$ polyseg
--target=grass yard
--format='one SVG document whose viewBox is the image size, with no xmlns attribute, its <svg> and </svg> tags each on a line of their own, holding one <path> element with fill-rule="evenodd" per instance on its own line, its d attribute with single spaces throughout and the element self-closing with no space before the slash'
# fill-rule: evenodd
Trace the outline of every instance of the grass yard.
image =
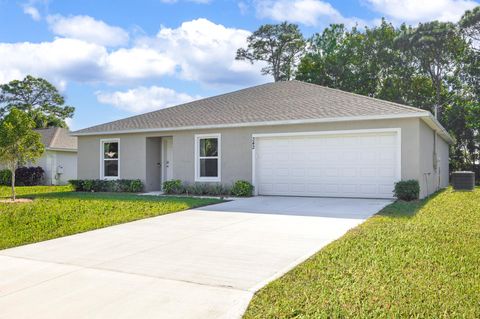
<svg viewBox="0 0 480 319">
<path fill-rule="evenodd" d="M 425 201 L 409 203 L 397 202 L 387 207 L 378 215 L 373 217 L 321 251 L 279 279 L 269 284 L 255 295 L 244 318 L 480 318 L 480 187 L 473 192 L 458 192 L 448 189 Z"/>
<path fill-rule="evenodd" d="M 32 203 L 0 203 L 0 249 L 56 238 L 108 226 L 179 211 L 220 202 L 215 199 L 208 199 L 173 197 L 164 198 L 149 196 L 140 196 L 132 194 L 104 193 L 74 193 L 70 186 L 40 186 L 36 187 L 17 187 L 17 194 L 21 197 L 34 198 Z M 0 199 L 10 196 L 10 187 L 0 186 Z"/>
</svg>

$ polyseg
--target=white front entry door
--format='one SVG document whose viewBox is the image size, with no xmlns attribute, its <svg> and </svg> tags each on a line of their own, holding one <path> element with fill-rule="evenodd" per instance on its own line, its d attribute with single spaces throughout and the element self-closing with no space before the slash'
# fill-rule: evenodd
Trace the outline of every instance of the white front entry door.
<svg viewBox="0 0 480 319">
<path fill-rule="evenodd" d="M 310 196 L 376 198 L 393 198 L 394 183 L 400 179 L 400 130 L 379 131 L 369 132 L 362 131 L 339 134 L 326 133 L 321 135 L 310 134 L 289 136 L 260 136 L 255 138 L 255 165 L 254 180 L 259 195 Z"/>
<path fill-rule="evenodd" d="M 162 144 L 162 182 L 173 179 L 173 138 L 169 137 L 166 138 L 162 138 L 163 143 Z"/>
</svg>

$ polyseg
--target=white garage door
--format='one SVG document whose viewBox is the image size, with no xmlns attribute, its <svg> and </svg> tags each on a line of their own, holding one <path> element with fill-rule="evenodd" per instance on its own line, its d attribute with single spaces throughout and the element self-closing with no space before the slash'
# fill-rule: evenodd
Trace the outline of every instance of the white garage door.
<svg viewBox="0 0 480 319">
<path fill-rule="evenodd" d="M 315 196 L 342 197 L 392 198 L 394 183 L 400 179 L 400 160 L 397 134 L 397 130 L 381 132 L 365 133 L 352 132 L 341 134 L 324 133 L 320 135 L 270 136 L 259 136 L 255 138 L 255 183 L 260 195 Z"/>
</svg>

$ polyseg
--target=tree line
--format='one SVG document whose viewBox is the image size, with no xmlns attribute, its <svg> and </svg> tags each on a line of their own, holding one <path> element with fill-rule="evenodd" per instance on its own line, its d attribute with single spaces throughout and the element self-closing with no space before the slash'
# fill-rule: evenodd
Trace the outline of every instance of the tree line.
<svg viewBox="0 0 480 319">
<path fill-rule="evenodd" d="M 356 27 L 348 28 L 342 24 L 333 24 L 308 39 L 303 36 L 298 25 L 286 22 L 279 24 L 269 24 L 261 26 L 247 38 L 248 47 L 237 49 L 236 59 L 252 62 L 263 61 L 266 65 L 262 70 L 263 74 L 272 76 L 276 82 L 295 79 L 424 109 L 436 114 L 440 122 L 457 141 L 450 149 L 451 169 L 479 169 L 480 155 L 480 6 L 466 12 L 458 23 L 431 21 L 412 26 L 404 24 L 397 27 L 383 18 L 378 26 L 361 28 Z"/>
</svg>

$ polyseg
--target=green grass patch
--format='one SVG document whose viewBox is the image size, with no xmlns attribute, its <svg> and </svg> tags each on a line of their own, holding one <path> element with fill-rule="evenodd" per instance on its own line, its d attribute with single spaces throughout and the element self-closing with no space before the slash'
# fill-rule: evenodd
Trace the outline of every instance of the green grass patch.
<svg viewBox="0 0 480 319">
<path fill-rule="evenodd" d="M 71 185 L 66 185 L 64 186 L 19 186 L 15 187 L 17 197 L 24 197 L 33 198 L 34 195 L 50 193 L 70 192 L 74 191 Z M 0 186 L 0 199 L 6 199 L 11 197 L 11 187 L 5 186 Z"/>
<path fill-rule="evenodd" d="M 473 192 L 458 192 L 448 189 L 424 201 L 408 202 L 396 202 L 331 244 L 279 279 L 269 284 L 255 295 L 244 318 L 480 318 L 480 187 Z"/>
<path fill-rule="evenodd" d="M 36 187 L 17 187 L 17 194 L 21 197 L 34 198 L 32 203 L 0 203 L 0 249 L 12 247 L 60 237 L 117 224 L 170 213 L 221 202 L 219 200 L 198 198 L 141 196 L 130 194 L 108 193 L 79 193 L 73 192 L 70 186 L 40 186 Z M 0 197 L 6 197 L 10 196 L 8 187 L 0 187 Z"/>
</svg>

